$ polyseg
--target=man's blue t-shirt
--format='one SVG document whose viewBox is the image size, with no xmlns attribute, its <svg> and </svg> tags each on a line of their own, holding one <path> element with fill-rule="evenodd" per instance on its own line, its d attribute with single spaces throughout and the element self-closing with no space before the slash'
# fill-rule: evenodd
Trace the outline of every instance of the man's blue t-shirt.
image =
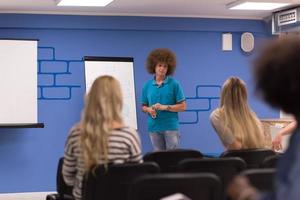
<svg viewBox="0 0 300 200">
<path fill-rule="evenodd" d="M 144 86 L 142 92 L 142 104 L 147 106 L 151 106 L 157 103 L 164 105 L 173 105 L 177 103 L 181 102 L 185 100 L 185 95 L 184 97 L 183 91 L 180 85 L 176 80 L 171 77 L 167 76 L 163 82 L 160 86 L 156 83 L 155 79 L 149 80 Z M 157 114 L 156 118 L 152 118 L 149 114 L 148 117 L 148 131 L 151 132 L 171 130 L 178 130 L 179 123 L 178 120 L 178 113 L 176 112 L 165 111 L 157 110 Z"/>
</svg>

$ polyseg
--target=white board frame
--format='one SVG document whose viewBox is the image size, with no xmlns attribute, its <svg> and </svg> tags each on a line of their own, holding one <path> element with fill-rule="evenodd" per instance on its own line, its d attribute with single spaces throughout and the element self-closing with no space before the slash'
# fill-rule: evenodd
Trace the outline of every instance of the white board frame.
<svg viewBox="0 0 300 200">
<path fill-rule="evenodd" d="M 37 124 L 38 120 L 37 101 L 37 58 L 38 40 L 24 39 L 0 39 L 0 102 L 0 127 L 6 127 L 23 126 Z"/>
<path fill-rule="evenodd" d="M 117 79 L 120 83 L 123 96 L 123 109 L 122 113 L 125 124 L 133 128 L 137 129 L 137 125 L 136 102 L 135 91 L 134 76 L 133 65 L 134 61 L 133 58 L 127 57 L 98 57 L 84 56 L 85 74 L 85 81 L 86 93 L 88 92 L 94 80 L 98 77 L 104 75 L 110 75 Z"/>
</svg>

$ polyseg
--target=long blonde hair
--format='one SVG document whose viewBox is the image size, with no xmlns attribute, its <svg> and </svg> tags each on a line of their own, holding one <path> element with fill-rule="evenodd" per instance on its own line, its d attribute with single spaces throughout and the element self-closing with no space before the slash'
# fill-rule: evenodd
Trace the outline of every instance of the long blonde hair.
<svg viewBox="0 0 300 200">
<path fill-rule="evenodd" d="M 231 131 L 235 138 L 242 144 L 242 148 L 261 148 L 265 146 L 265 141 L 262 127 L 260 122 L 256 115 L 250 108 L 247 101 L 247 90 L 244 82 L 240 79 L 236 77 L 231 77 L 226 80 L 223 86 L 221 94 L 221 114 L 225 124 L 225 128 Z"/>
<path fill-rule="evenodd" d="M 119 82 L 114 78 L 110 76 L 101 76 L 96 79 L 93 83 L 89 92 L 86 98 L 85 105 L 82 116 L 81 122 L 82 132 L 81 137 L 82 153 L 86 171 L 87 170 L 90 170 L 93 166 L 98 165 L 100 161 L 104 161 L 104 165 L 108 163 L 108 137 L 112 130 L 114 122 L 122 123 L 122 117 L 121 115 L 123 102 L 122 101 L 122 95 Z"/>
</svg>

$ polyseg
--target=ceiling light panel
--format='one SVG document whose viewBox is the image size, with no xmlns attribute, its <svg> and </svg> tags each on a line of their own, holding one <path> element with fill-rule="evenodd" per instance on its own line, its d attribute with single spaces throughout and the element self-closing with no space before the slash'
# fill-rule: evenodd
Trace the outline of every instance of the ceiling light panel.
<svg viewBox="0 0 300 200">
<path fill-rule="evenodd" d="M 95 7 L 93 6 L 103 7 L 107 5 L 113 1 L 114 0 L 62 0 L 56 5 L 61 6 L 84 6 Z"/>
<path fill-rule="evenodd" d="M 242 1 L 238 1 L 228 5 L 229 9 L 238 10 L 274 10 L 278 8 L 284 7 L 291 4 L 287 3 L 281 3 L 275 2 L 277 3 L 265 2 L 258 2 Z"/>
</svg>

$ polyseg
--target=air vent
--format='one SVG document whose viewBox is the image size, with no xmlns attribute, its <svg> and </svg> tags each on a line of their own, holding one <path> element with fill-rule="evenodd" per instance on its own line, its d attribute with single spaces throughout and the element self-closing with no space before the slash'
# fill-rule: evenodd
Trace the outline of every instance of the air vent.
<svg viewBox="0 0 300 200">
<path fill-rule="evenodd" d="M 285 11 L 284 12 L 280 12 L 278 15 L 278 20 L 277 18 L 278 24 L 278 26 L 286 25 L 288 24 L 292 24 L 297 22 L 297 10 L 295 9 L 291 10 Z"/>
</svg>

